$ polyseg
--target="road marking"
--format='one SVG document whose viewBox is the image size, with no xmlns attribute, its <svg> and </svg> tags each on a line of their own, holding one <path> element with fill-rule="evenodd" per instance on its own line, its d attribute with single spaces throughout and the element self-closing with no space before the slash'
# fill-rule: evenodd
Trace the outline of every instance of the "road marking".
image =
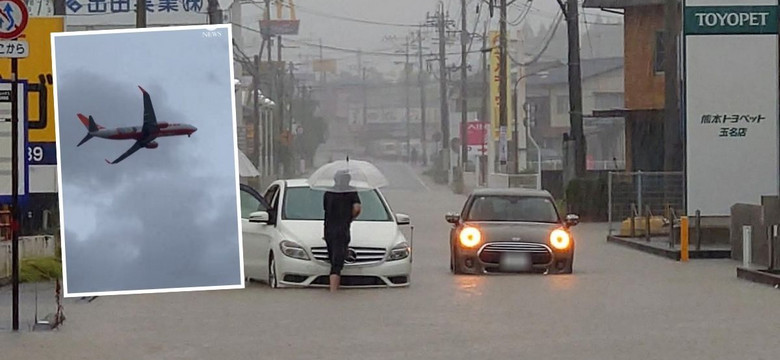
<svg viewBox="0 0 780 360">
<path fill-rule="evenodd" d="M 411 165 L 405 163 L 404 165 L 406 166 L 408 170 L 412 173 L 414 178 L 428 191 L 432 191 L 431 190 L 428 186 L 420 177 L 416 172 L 414 168 L 413 169 Z"/>
</svg>

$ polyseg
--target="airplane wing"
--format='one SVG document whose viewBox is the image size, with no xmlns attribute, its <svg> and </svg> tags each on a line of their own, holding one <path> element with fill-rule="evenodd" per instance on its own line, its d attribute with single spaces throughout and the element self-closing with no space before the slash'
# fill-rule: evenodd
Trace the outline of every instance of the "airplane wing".
<svg viewBox="0 0 780 360">
<path fill-rule="evenodd" d="M 157 128 L 157 122 L 156 117 L 150 96 L 143 88 L 139 86 L 139 88 L 143 94 L 144 113 L 143 122 L 143 130 L 146 134 Z"/>
<path fill-rule="evenodd" d="M 110 164 L 114 164 L 118 163 L 134 153 L 140 149 L 144 147 L 144 145 L 142 145 L 141 141 L 136 141 L 130 149 L 129 149 L 123 154 L 118 158 L 112 162 L 111 162 L 106 159 L 105 161 Z"/>
</svg>

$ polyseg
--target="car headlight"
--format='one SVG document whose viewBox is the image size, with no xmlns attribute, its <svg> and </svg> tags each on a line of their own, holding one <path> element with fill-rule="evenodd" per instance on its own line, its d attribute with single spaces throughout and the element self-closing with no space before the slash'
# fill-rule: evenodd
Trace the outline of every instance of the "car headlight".
<svg viewBox="0 0 780 360">
<path fill-rule="evenodd" d="M 571 241 L 569 234 L 565 230 L 559 229 L 555 229 L 550 235 L 550 242 L 553 247 L 559 250 L 564 250 L 570 247 Z"/>
<path fill-rule="evenodd" d="M 481 241 L 481 233 L 477 228 L 473 227 L 464 227 L 459 234 L 459 240 L 461 245 L 468 248 L 472 248 L 478 245 Z"/>
<path fill-rule="evenodd" d="M 391 249 L 388 257 L 388 261 L 392 261 L 405 259 L 405 258 L 409 257 L 411 250 L 409 244 L 405 242 L 402 242 Z"/>
<path fill-rule="evenodd" d="M 310 259 L 304 248 L 298 244 L 291 241 L 285 240 L 280 243 L 280 249 L 283 254 L 289 257 L 304 260 L 310 260 Z"/>
</svg>

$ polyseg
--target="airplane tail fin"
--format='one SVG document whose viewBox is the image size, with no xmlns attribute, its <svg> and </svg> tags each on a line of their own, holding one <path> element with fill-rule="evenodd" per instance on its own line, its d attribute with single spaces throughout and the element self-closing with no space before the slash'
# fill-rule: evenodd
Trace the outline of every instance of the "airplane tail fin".
<svg viewBox="0 0 780 360">
<path fill-rule="evenodd" d="M 97 124 L 92 116 L 88 117 L 82 114 L 77 114 L 80 120 L 85 127 L 87 127 L 88 132 L 86 135 L 76 147 L 80 146 L 89 140 L 93 137 L 92 133 L 103 128 Z"/>
<path fill-rule="evenodd" d="M 103 127 L 97 124 L 92 116 L 88 117 L 82 114 L 77 114 L 79 118 L 83 125 L 87 128 L 89 132 L 94 132 L 103 129 Z"/>
</svg>

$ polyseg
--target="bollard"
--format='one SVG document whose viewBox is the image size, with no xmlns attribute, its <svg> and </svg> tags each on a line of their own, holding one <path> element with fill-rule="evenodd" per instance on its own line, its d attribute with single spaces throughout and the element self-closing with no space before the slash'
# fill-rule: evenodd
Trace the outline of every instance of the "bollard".
<svg viewBox="0 0 780 360">
<path fill-rule="evenodd" d="M 768 252 L 769 256 L 768 269 L 769 271 L 773 271 L 775 267 L 774 260 L 774 240 L 778 235 L 778 225 L 772 225 L 770 236 L 768 238 Z"/>
<path fill-rule="evenodd" d="M 696 242 L 696 250 L 699 251 L 701 250 L 702 233 L 701 222 L 701 212 L 700 210 L 696 210 L 695 215 L 695 220 Z"/>
<path fill-rule="evenodd" d="M 743 256 L 742 254 L 743 260 L 743 268 L 748 268 L 750 265 L 752 259 L 752 255 L 751 250 L 752 252 L 751 230 L 751 226 L 746 225 L 742 227 L 743 229 Z"/>
<path fill-rule="evenodd" d="M 649 207 L 648 207 L 645 212 L 645 234 L 646 242 L 650 242 L 651 241 L 650 222 L 650 214 Z"/>
<path fill-rule="evenodd" d="M 683 262 L 687 262 L 689 259 L 688 249 L 689 239 L 689 225 L 687 216 L 683 216 L 680 218 L 681 228 L 680 226 L 681 237 L 680 241 L 681 245 L 680 250 L 680 260 Z"/>
</svg>

